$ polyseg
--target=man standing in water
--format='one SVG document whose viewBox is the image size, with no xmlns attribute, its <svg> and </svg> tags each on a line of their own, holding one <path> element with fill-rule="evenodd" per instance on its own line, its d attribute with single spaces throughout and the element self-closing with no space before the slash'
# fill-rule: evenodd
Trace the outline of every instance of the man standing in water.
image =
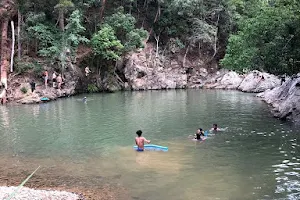
<svg viewBox="0 0 300 200">
<path fill-rule="evenodd" d="M 136 132 L 137 136 L 135 139 L 136 144 L 138 148 L 137 147 L 137 151 L 144 151 L 144 144 L 145 142 L 149 144 L 150 142 L 150 140 L 148 140 L 145 138 L 140 135 L 142 135 L 142 131 L 140 130 L 139 130 Z"/>
</svg>

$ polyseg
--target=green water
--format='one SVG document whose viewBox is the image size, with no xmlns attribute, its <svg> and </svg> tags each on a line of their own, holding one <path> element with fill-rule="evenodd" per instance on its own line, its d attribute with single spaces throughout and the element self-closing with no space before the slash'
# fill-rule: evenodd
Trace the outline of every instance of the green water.
<svg viewBox="0 0 300 200">
<path fill-rule="evenodd" d="M 172 91 L 126 92 L 122 93 L 87 95 L 88 100 L 86 104 L 81 101 L 82 95 L 38 105 L 27 105 L 0 107 L 0 155 L 2 167 L 18 166 L 18 162 L 22 161 L 22 167 L 41 165 L 44 172 L 48 170 L 94 181 L 81 183 L 88 188 L 103 181 L 120 185 L 127 190 L 132 199 L 154 200 L 169 199 L 175 200 L 220 199 L 236 200 L 245 199 L 300 199 L 300 157 L 299 128 L 280 121 L 272 117 L 266 104 L 252 94 L 247 94 L 234 91 L 194 90 L 178 90 Z M 133 151 L 135 133 L 138 128 L 142 130 L 145 137 L 150 139 L 152 143 L 169 147 L 169 152 L 144 152 L 140 153 Z M 201 127 L 205 130 L 210 129 L 213 123 L 218 123 L 219 127 L 229 127 L 226 131 L 209 137 L 206 141 L 201 143 L 189 140 L 188 135 L 193 134 L 197 128 Z"/>
</svg>

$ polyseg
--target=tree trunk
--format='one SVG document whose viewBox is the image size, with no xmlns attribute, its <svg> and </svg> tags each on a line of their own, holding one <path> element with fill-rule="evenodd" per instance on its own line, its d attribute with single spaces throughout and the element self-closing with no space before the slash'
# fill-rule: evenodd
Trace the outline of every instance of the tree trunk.
<svg viewBox="0 0 300 200">
<path fill-rule="evenodd" d="M 20 61 L 21 57 L 21 41 L 20 37 L 21 25 L 21 17 L 22 17 L 20 12 L 18 9 L 18 22 L 17 31 L 17 35 L 18 51 L 18 58 Z"/>
<path fill-rule="evenodd" d="M 14 23 L 12 20 L 11 22 L 12 37 L 11 55 L 11 59 L 10 68 L 10 72 L 13 72 L 13 63 L 14 53 L 15 39 Z"/>
<path fill-rule="evenodd" d="M 183 65 L 182 63 L 183 67 L 184 68 L 185 68 L 186 58 L 189 51 L 190 44 L 189 46 L 188 44 L 188 46 L 185 53 L 183 60 Z"/>
<path fill-rule="evenodd" d="M 158 2 L 158 6 L 156 14 L 154 21 L 154 23 L 157 22 L 157 21 L 159 18 L 161 14 L 161 8 Z"/>
<path fill-rule="evenodd" d="M 63 33 L 65 28 L 64 23 L 64 15 L 63 8 L 59 9 L 59 26 L 62 32 L 63 30 Z"/>
<path fill-rule="evenodd" d="M 103 17 L 105 8 L 106 0 L 102 0 L 102 3 L 100 11 L 100 22 L 104 21 L 103 20 Z"/>
<path fill-rule="evenodd" d="M 214 50 L 214 53 L 211 59 L 212 61 L 217 53 L 217 48 L 218 34 L 218 27 L 220 15 L 218 13 L 218 17 L 216 25 L 216 31 L 214 39 L 215 39 L 214 44 L 214 48 L 213 46 Z"/>
<path fill-rule="evenodd" d="M 160 35 L 158 34 L 159 35 L 154 34 L 154 37 L 156 41 L 156 58 L 158 58 L 159 52 L 159 41 Z"/>
<path fill-rule="evenodd" d="M 9 64 L 9 58 L 8 41 L 7 36 L 8 24 L 9 20 L 8 19 L 4 19 L 2 22 L 1 27 L 1 58 L 0 62 L 1 70 L 1 81 L 2 85 L 6 88 L 4 89 L 7 90 L 7 71 Z M 2 98 L 2 103 L 5 104 L 6 102 L 6 92 L 5 92 Z"/>
</svg>

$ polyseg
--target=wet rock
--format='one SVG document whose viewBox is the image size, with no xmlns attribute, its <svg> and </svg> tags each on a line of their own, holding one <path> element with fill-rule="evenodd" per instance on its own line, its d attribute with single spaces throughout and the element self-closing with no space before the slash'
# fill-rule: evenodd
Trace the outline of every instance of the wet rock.
<svg viewBox="0 0 300 200">
<path fill-rule="evenodd" d="M 288 78 L 285 83 L 284 83 L 280 86 L 273 89 L 265 90 L 267 91 L 257 94 L 259 95 L 256 96 L 261 98 L 273 107 L 272 112 L 274 116 L 283 119 L 287 119 L 295 122 L 299 124 L 300 122 L 300 87 L 297 85 L 300 84 L 300 75 L 299 73 L 298 77 L 291 79 L 293 78 Z"/>
</svg>

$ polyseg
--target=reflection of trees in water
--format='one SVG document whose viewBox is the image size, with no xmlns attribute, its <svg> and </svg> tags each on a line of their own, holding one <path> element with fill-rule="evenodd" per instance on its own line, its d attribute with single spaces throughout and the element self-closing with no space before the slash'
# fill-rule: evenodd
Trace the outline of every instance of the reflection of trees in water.
<svg viewBox="0 0 300 200">
<path fill-rule="evenodd" d="M 9 111 L 12 112 L 8 107 L 4 106 L 0 106 L 1 119 L 0 119 L 2 123 L 0 125 L 0 133 L 3 133 L 0 135 L 1 137 L 1 141 L 6 143 L 6 145 L 2 145 L 3 150 L 7 153 L 10 154 L 12 153 L 15 156 L 19 155 L 18 154 L 18 149 L 17 145 L 19 142 L 20 138 L 18 134 L 17 133 L 18 128 L 17 127 L 16 122 L 18 122 L 14 116 L 13 117 L 13 113 L 9 113 Z M 13 124 L 15 124 L 14 126 L 10 126 Z M 12 122 L 12 123 L 10 122 L 11 120 Z"/>
<path fill-rule="evenodd" d="M 8 128 L 9 128 L 10 123 L 9 123 L 8 108 L 5 106 L 0 106 L 1 117 L 0 120 L 1 120 L 0 123 L 2 120 L 2 126 L 0 126 L 1 130 L 1 132 L 4 131 Z"/>
</svg>

